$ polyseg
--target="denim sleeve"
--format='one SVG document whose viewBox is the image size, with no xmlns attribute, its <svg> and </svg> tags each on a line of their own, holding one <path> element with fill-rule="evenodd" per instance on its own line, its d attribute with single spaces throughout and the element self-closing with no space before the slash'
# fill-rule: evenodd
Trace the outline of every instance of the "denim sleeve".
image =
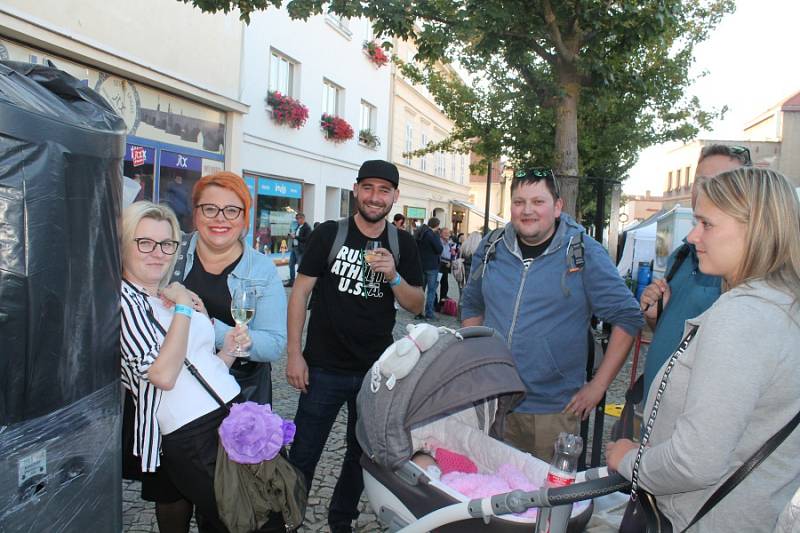
<svg viewBox="0 0 800 533">
<path fill-rule="evenodd" d="M 257 258 L 259 265 L 254 270 L 263 275 L 263 284 L 259 284 L 259 293 L 256 305 L 256 313 L 249 325 L 249 332 L 252 339 L 251 354 L 250 360 L 260 362 L 274 362 L 282 356 L 286 348 L 287 305 L 285 291 L 277 273 L 277 269 L 265 255 Z M 215 320 L 214 324 L 217 349 L 223 346 L 225 333 L 232 327 L 219 320 Z"/>
<path fill-rule="evenodd" d="M 584 237 L 586 257 L 584 272 L 584 284 L 587 298 L 592 311 L 599 319 L 620 327 L 631 336 L 636 336 L 644 325 L 644 318 L 638 304 L 629 288 L 625 284 L 604 248 L 592 238 Z"/>
</svg>

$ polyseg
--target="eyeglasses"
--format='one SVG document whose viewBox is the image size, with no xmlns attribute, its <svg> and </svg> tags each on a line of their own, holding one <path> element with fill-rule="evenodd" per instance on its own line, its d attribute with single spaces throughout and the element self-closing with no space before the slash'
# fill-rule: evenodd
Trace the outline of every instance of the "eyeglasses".
<svg viewBox="0 0 800 533">
<path fill-rule="evenodd" d="M 157 245 L 160 246 L 162 252 L 167 255 L 171 255 L 175 254 L 179 246 L 179 242 L 174 240 L 155 241 L 155 240 L 147 238 L 134 238 L 133 241 L 137 242 L 137 247 L 140 253 L 150 253 L 154 251 Z"/>
<path fill-rule="evenodd" d="M 240 207 L 231 205 L 220 207 L 214 204 L 201 204 L 194 206 L 200 209 L 203 216 L 209 219 L 213 219 L 217 217 L 220 212 L 222 212 L 225 219 L 231 221 L 235 220 L 243 213 L 244 209 Z"/>
<path fill-rule="evenodd" d="M 745 164 L 748 165 L 752 163 L 751 158 L 750 150 L 746 147 L 737 145 L 734 145 L 729 147 L 731 153 L 738 157 L 740 159 L 742 159 Z"/>
<path fill-rule="evenodd" d="M 560 196 L 560 192 L 558 183 L 553 172 L 550 168 L 532 168 L 525 170 L 519 170 L 514 174 L 514 179 L 517 180 L 529 179 L 533 181 L 538 181 L 541 179 L 545 179 L 552 185 L 557 197 Z"/>
</svg>

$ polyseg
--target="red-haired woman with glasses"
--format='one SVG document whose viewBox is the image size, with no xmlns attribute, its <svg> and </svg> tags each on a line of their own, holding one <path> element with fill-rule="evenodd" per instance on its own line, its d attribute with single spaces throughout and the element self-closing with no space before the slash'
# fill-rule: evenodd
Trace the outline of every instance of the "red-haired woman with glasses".
<svg viewBox="0 0 800 533">
<path fill-rule="evenodd" d="M 251 197 L 244 180 L 238 175 L 231 172 L 219 172 L 201 178 L 195 185 L 192 193 L 194 232 L 184 252 L 187 256 L 183 276 L 184 285 L 201 297 L 214 323 L 217 348 L 221 346 L 225 335 L 235 324 L 231 312 L 231 296 L 236 289 L 246 287 L 256 291 L 256 313 L 248 325 L 252 343 L 249 357 L 237 359 L 230 370 L 241 386 L 244 399 L 262 404 L 271 403 L 271 387 L 270 362 L 275 361 L 284 353 L 286 345 L 286 301 L 285 292 L 275 266 L 269 258 L 255 250 L 244 241 L 250 222 Z"/>
</svg>

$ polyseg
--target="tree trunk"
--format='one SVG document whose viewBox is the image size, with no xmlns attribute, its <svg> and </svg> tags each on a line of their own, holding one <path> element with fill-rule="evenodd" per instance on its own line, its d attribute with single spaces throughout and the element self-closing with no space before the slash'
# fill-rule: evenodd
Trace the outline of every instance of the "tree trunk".
<svg viewBox="0 0 800 533">
<path fill-rule="evenodd" d="M 577 112 L 581 86 L 578 78 L 578 74 L 573 65 L 561 63 L 557 68 L 557 72 L 561 88 L 563 92 L 556 105 L 555 144 L 555 152 L 554 157 L 556 164 L 555 172 L 560 175 L 573 176 L 578 176 L 578 147 Z M 562 198 L 564 203 L 563 209 L 573 217 L 576 213 L 577 196 L 578 190 L 577 183 L 564 183 Z"/>
</svg>

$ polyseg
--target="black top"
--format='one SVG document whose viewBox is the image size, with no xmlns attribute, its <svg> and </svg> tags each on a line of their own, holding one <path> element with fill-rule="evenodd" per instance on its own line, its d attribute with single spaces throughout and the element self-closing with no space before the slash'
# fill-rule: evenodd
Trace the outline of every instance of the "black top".
<svg viewBox="0 0 800 533">
<path fill-rule="evenodd" d="M 297 245 L 295 246 L 296 252 L 302 254 L 305 250 L 307 241 L 311 233 L 311 228 L 305 221 L 302 225 L 297 228 L 295 235 L 297 241 Z"/>
<path fill-rule="evenodd" d="M 544 242 L 538 245 L 530 245 L 524 244 L 518 236 L 517 239 L 524 262 L 526 266 L 529 266 L 532 261 L 544 253 L 554 239 L 560 221 L 556 219 L 552 235 Z"/>
<path fill-rule="evenodd" d="M 395 321 L 394 294 L 383 274 L 378 274 L 371 284 L 372 271 L 362 267 L 363 251 L 367 240 L 372 240 L 362 234 L 350 216 L 348 234 L 333 263 L 328 265 L 328 257 L 336 235 L 338 221 L 328 221 L 320 225 L 311 235 L 299 272 L 317 279 L 303 355 L 309 365 L 339 372 L 361 374 L 366 372 L 387 346 L 393 342 L 392 332 Z M 400 261 L 397 270 L 406 282 L 415 286 L 422 286 L 422 273 L 416 244 L 410 234 L 398 231 Z M 386 228 L 380 236 L 384 248 L 390 250 Z"/>
<path fill-rule="evenodd" d="M 439 236 L 427 225 L 422 225 L 419 230 L 416 236 L 416 241 L 419 251 L 423 271 L 439 270 L 440 258 L 443 248 L 442 242 Z"/>
<path fill-rule="evenodd" d="M 196 293 L 202 299 L 210 318 L 220 320 L 231 327 L 236 326 L 231 314 L 231 295 L 227 283 L 228 276 L 234 269 L 241 259 L 242 254 L 219 274 L 208 273 L 204 268 L 198 255 L 195 254 L 192 268 L 184 281 L 185 287 Z"/>
</svg>

